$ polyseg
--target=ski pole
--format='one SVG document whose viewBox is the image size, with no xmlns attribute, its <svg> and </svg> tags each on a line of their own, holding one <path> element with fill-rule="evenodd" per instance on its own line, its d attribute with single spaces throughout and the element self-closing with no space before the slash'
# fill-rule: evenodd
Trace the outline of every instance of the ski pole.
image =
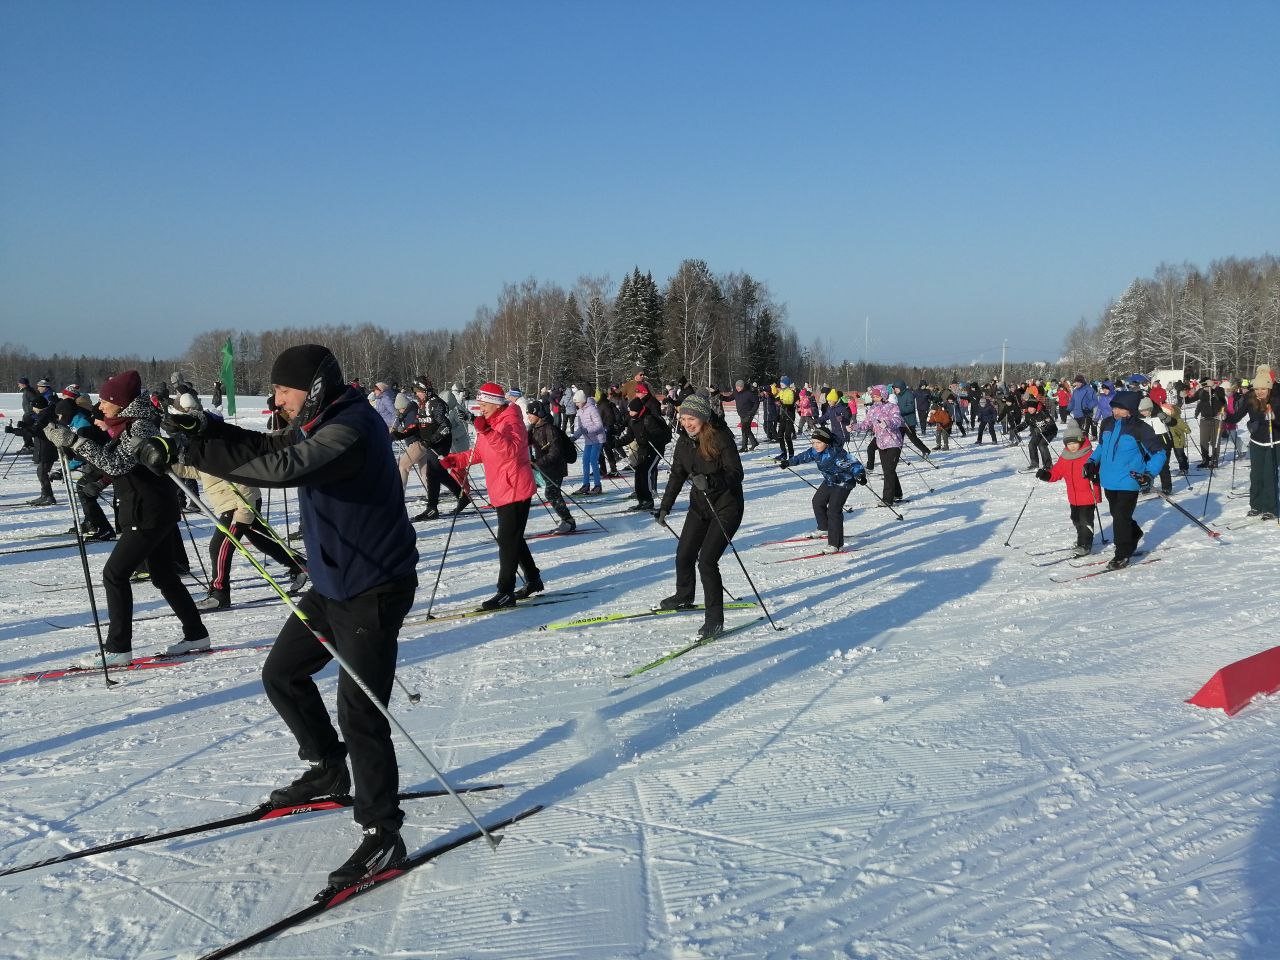
<svg viewBox="0 0 1280 960">
<path fill-rule="evenodd" d="M 406 730 L 341 654 L 334 643 L 319 633 L 309 619 L 277 581 L 272 578 L 244 545 L 222 524 L 209 506 L 170 469 L 165 472 L 174 483 L 190 497 L 197 507 L 250 562 L 281 598 L 294 616 L 305 626 L 366 696 L 370 702 L 416 751 L 442 785 L 463 809 L 471 821 L 481 832 L 495 851 L 501 838 L 493 836 L 478 820 L 467 804 L 456 792 L 427 753 Z"/>
<path fill-rule="evenodd" d="M 1011 530 L 1004 543 L 1004 547 L 1009 547 L 1011 539 L 1029 503 L 1037 488 L 1037 485 L 1033 483 L 1022 508 L 1019 513 Z"/>
<path fill-rule="evenodd" d="M 458 518 L 462 511 L 455 510 L 452 515 L 444 549 L 442 553 L 426 611 L 426 619 L 432 619 L 431 611 L 433 607 L 445 560 L 450 547 L 453 534 Z M 475 447 L 473 445 L 469 452 L 467 471 L 469 471 L 474 458 Z"/>
<path fill-rule="evenodd" d="M 875 492 L 868 483 L 864 485 L 872 496 L 876 498 L 881 505 L 888 508 L 893 513 L 897 520 L 901 521 L 905 518 L 891 504 L 883 499 L 880 495 Z"/>
<path fill-rule="evenodd" d="M 1202 519 L 1206 516 L 1210 493 L 1215 473 L 1215 466 L 1213 460 L 1208 460 L 1209 472 L 1209 479 L 1206 486 L 1206 491 L 1204 503 L 1202 507 L 1201 517 Z"/>
<path fill-rule="evenodd" d="M 705 490 L 699 490 L 702 494 L 708 508 L 714 516 L 719 527 L 754 593 L 759 603 L 776 632 L 784 629 L 777 625 L 749 574 L 741 557 L 736 548 L 710 498 L 709 493 Z M 699 489 L 695 485 L 694 489 Z"/>
<path fill-rule="evenodd" d="M 606 532 L 608 532 L 606 527 L 602 523 L 583 507 L 581 503 L 571 495 L 561 485 L 561 494 L 563 498 L 567 500 L 581 511 L 594 523 Z"/>
<path fill-rule="evenodd" d="M 1157 488 L 1153 487 L 1153 491 L 1162 499 L 1192 521 L 1212 538 L 1218 541 L 1221 536 L 1221 532 L 1211 528 L 1201 521 L 1162 491 Z M 1136 480 L 1140 480 L 1141 475 L 1131 471 L 1130 475 Z"/>
<path fill-rule="evenodd" d="M 929 493 L 935 492 L 934 488 L 929 483 L 923 474 L 915 464 L 913 460 L 908 459 L 904 456 L 900 459 L 907 463 L 916 473 L 918 478 L 926 487 Z M 905 454 L 905 449 L 903 451 Z"/>
<path fill-rule="evenodd" d="M 117 685 L 117 681 L 112 680 L 109 676 L 105 658 L 105 645 L 102 634 L 101 625 L 92 583 L 83 536 L 78 508 L 70 480 L 70 470 L 66 450 L 60 447 L 59 454 L 63 475 L 77 540 L 77 544 L 94 622 L 105 683 L 108 687 Z"/>
<path fill-rule="evenodd" d="M 192 532 L 190 523 L 185 514 L 180 512 L 180 517 L 185 528 L 190 543 L 195 553 L 204 578 L 202 581 L 197 578 L 197 582 L 207 591 L 211 590 L 211 583 L 208 572 L 204 565 L 202 553 L 196 543 Z M 194 577 L 194 573 L 190 574 Z"/>
<path fill-rule="evenodd" d="M 801 474 L 796 471 L 792 470 L 790 466 L 786 464 L 785 468 L 790 473 L 796 476 L 813 489 L 816 491 L 820 488 Z M 853 508 L 848 506 L 843 507 L 845 513 L 853 513 Z"/>
</svg>

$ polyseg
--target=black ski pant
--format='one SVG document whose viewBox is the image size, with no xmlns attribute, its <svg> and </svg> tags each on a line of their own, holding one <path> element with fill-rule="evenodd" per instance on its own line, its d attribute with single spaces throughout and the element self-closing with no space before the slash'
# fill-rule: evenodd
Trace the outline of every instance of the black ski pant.
<svg viewBox="0 0 1280 960">
<path fill-rule="evenodd" d="M 883 491 L 882 496 L 885 503 L 891 504 L 902 497 L 902 491 L 897 474 L 897 467 L 902 451 L 900 447 L 881 448 L 883 479 Z"/>
<path fill-rule="evenodd" d="M 1143 531 L 1133 519 L 1133 513 L 1138 500 L 1139 492 L 1123 490 L 1103 490 L 1108 501 L 1112 518 L 1116 559 L 1126 559 L 1132 556 Z"/>
<path fill-rule="evenodd" d="M 1180 447 L 1174 447 L 1173 452 L 1178 462 L 1180 472 L 1186 473 L 1190 467 L 1185 449 Z"/>
<path fill-rule="evenodd" d="M 543 497 L 561 520 L 576 526 L 563 497 L 562 486 L 564 479 L 564 473 L 557 476 L 541 471 L 543 479 Z"/>
<path fill-rule="evenodd" d="M 296 576 L 303 568 L 303 562 L 282 546 L 270 535 L 259 517 L 255 516 L 250 524 L 235 522 L 235 510 L 220 514 L 220 524 L 227 532 L 216 529 L 209 546 L 213 577 L 210 583 L 211 590 L 226 591 L 229 595 L 231 579 L 230 574 L 232 563 L 237 551 L 228 534 L 243 543 L 247 540 L 269 558 L 289 569 L 291 576 Z M 255 504 L 255 509 L 260 510 L 261 504 L 260 498 Z"/>
<path fill-rule="evenodd" d="M 1250 509 L 1274 515 L 1280 515 L 1277 493 L 1277 476 L 1278 448 L 1273 445 L 1250 443 L 1250 482 L 1249 493 Z"/>
<path fill-rule="evenodd" d="M 718 564 L 720 558 L 728 546 L 728 541 L 736 532 L 743 516 L 743 502 L 739 500 L 722 506 L 717 518 L 705 512 L 711 509 L 702 491 L 692 490 L 690 496 L 703 500 L 698 509 L 691 506 L 682 529 L 676 554 L 676 596 L 691 603 L 695 597 L 695 564 L 698 578 L 702 583 L 706 623 L 723 623 L 723 586 Z"/>
<path fill-rule="evenodd" d="M 527 584 L 540 579 L 540 574 L 524 538 L 531 502 L 530 498 L 495 507 L 498 522 L 497 537 L 499 553 L 499 571 L 497 587 L 497 593 L 514 593 L 517 567 L 523 574 Z"/>
<path fill-rule="evenodd" d="M 996 443 L 996 427 L 995 422 L 980 421 L 978 427 L 978 432 L 976 440 L 976 444 L 981 444 L 984 431 L 989 431 L 992 445 Z"/>
<path fill-rule="evenodd" d="M 779 421 L 777 436 L 780 449 L 780 454 L 788 459 L 794 457 L 794 443 L 795 430 L 793 421 L 785 416 Z"/>
<path fill-rule="evenodd" d="M 442 485 L 458 498 L 462 497 L 462 488 L 450 472 L 440 464 L 439 458 L 443 455 L 432 449 L 426 448 L 423 452 L 421 459 L 418 463 L 420 477 L 424 469 L 426 477 L 425 482 L 428 500 L 427 509 L 437 509 L 439 493 Z"/>
<path fill-rule="evenodd" d="M 928 457 L 928 448 L 918 437 L 915 429 L 912 425 L 904 423 L 903 431 L 904 441 L 908 439 L 920 452 L 927 460 Z"/>
<path fill-rule="evenodd" d="M 133 529 L 125 530 L 118 538 L 103 570 L 103 585 L 107 598 L 109 626 L 104 648 L 111 653 L 129 652 L 132 648 L 133 618 L 133 599 L 130 578 L 146 560 L 151 580 L 181 622 L 184 640 L 200 639 L 208 635 L 195 604 L 175 567 L 175 558 L 180 550 L 186 557 L 176 522 L 165 527 L 141 530 Z"/>
<path fill-rule="evenodd" d="M 1048 442 L 1035 428 L 1029 438 L 1028 453 L 1031 461 L 1030 466 L 1036 468 L 1041 466 L 1045 469 L 1052 469 L 1052 459 Z"/>
<path fill-rule="evenodd" d="M 1199 421 L 1199 442 L 1202 459 L 1209 467 L 1217 468 L 1219 461 L 1219 442 L 1221 433 L 1219 420 L 1204 418 Z"/>
<path fill-rule="evenodd" d="M 754 448 L 759 444 L 752 430 L 751 419 L 740 421 L 741 442 L 740 451 L 744 452 Z"/>
<path fill-rule="evenodd" d="M 1077 422 L 1081 429 L 1083 437 L 1093 439 L 1097 439 L 1096 426 L 1091 415 L 1086 415 L 1076 418 Z"/>
<path fill-rule="evenodd" d="M 108 530 L 112 529 L 96 497 L 92 497 L 77 488 L 77 496 L 80 504 L 83 521 L 87 524 L 99 530 Z"/>
<path fill-rule="evenodd" d="M 637 448 L 636 463 L 634 477 L 634 488 L 638 504 L 652 506 L 659 462 L 658 456 L 647 441 Z"/>
<path fill-rule="evenodd" d="M 1092 548 L 1094 536 L 1093 525 L 1095 505 L 1071 505 L 1070 510 L 1071 519 L 1077 533 L 1077 544 L 1082 547 Z"/>
<path fill-rule="evenodd" d="M 339 672 L 337 695 L 337 719 L 346 747 L 340 739 L 313 678 L 332 658 L 328 647 L 319 641 L 296 614 L 288 619 L 276 639 L 261 672 L 266 695 L 299 744 L 299 758 L 312 762 L 335 760 L 349 753 L 354 785 L 354 819 L 363 827 L 380 826 L 398 830 L 404 818 L 397 797 L 400 777 L 389 723 L 344 669 Z M 384 706 L 388 703 L 394 682 L 398 634 L 415 596 L 417 577 L 412 575 L 342 601 L 327 598 L 312 589 L 297 604 L 317 633 L 327 639 Z"/>
<path fill-rule="evenodd" d="M 817 528 L 827 533 L 829 545 L 838 549 L 844 546 L 843 509 L 852 488 L 843 486 L 833 486 L 824 480 L 812 497 L 812 504 Z"/>
<path fill-rule="evenodd" d="M 879 448 L 876 441 L 873 436 L 869 441 L 866 450 L 866 460 L 865 469 L 869 472 L 875 468 L 876 454 Z"/>
<path fill-rule="evenodd" d="M 41 497 L 53 498 L 53 491 L 50 478 L 51 462 L 42 457 L 37 461 L 36 474 L 40 485 Z"/>
<path fill-rule="evenodd" d="M 1065 406 L 1059 406 L 1058 408 L 1059 420 L 1060 424 L 1065 424 L 1068 418 L 1069 412 L 1069 408 Z"/>
</svg>

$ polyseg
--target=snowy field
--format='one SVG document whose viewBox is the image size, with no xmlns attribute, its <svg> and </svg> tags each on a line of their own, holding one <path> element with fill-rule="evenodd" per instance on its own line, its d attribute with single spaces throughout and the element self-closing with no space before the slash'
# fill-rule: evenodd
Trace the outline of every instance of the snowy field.
<svg viewBox="0 0 1280 960">
<path fill-rule="evenodd" d="M 482 818 L 497 818 L 541 802 L 547 809 L 510 829 L 496 855 L 475 842 L 245 953 L 260 958 L 874 958 L 880 960 L 987 958 L 1280 958 L 1280 705 L 1262 700 L 1232 719 L 1184 703 L 1220 666 L 1278 643 L 1280 526 L 1249 525 L 1214 542 L 1155 497 L 1141 501 L 1136 515 L 1158 562 L 1067 584 L 1049 579 L 1087 572 L 1031 555 L 1073 542 L 1064 490 L 1014 472 L 1027 463 L 1019 448 L 970 446 L 972 433 L 932 468 L 904 466 L 905 520 L 897 521 L 862 489 L 850 496 L 851 557 L 775 562 L 814 551 L 805 544 L 765 545 L 812 529 L 808 486 L 754 458 L 747 459 L 748 511 L 736 545 L 783 631 L 757 625 L 629 681 L 616 677 L 691 638 L 697 617 L 645 619 L 575 630 L 538 631 L 551 621 L 645 609 L 673 590 L 672 538 L 644 515 L 624 515 L 617 495 L 588 501 L 608 531 L 532 542 L 549 589 L 592 589 L 560 603 L 467 620 L 415 624 L 402 632 L 400 679 L 423 697 L 416 707 L 397 689 L 391 709 L 457 783 L 505 783 L 505 789 L 468 798 Z M 209 615 L 213 643 L 234 648 L 157 670 L 124 674 L 112 690 L 96 675 L 0 686 L 0 870 L 100 842 L 234 815 L 298 773 L 294 743 L 262 695 L 257 672 L 285 613 L 275 604 Z M 155 958 L 199 956 L 305 905 L 359 838 L 342 810 L 197 835 L 0 878 L 0 956 L 18 958 Z M 77 552 L 66 548 L 0 556 L 0 676 L 64 666 L 97 652 Z M 474 513 L 458 523 L 435 609 L 472 608 L 494 591 L 496 549 Z M 70 525 L 63 489 L 56 508 L 21 507 L 39 491 L 25 460 L 0 485 L 0 550 L 32 545 Z M 457 833 L 465 821 L 451 800 L 407 802 L 409 850 Z M 421 524 L 419 609 L 425 607 L 448 528 Z M 1243 516 L 1248 501 L 1230 498 L 1230 465 L 1215 477 L 1207 519 L 1222 524 Z M 172 618 L 138 623 L 134 651 L 149 654 L 179 638 Z M 403 789 L 434 785 L 419 757 L 399 744 Z M 1199 515 L 1208 475 L 1193 470 L 1193 491 L 1179 478 L 1176 499 Z M 268 596 L 238 560 L 235 602 Z M 723 559 L 726 586 L 742 599 L 752 594 L 731 554 Z M 138 616 L 168 610 L 152 587 L 136 588 Z M 1002 545 L 1032 485 L 1038 486 L 1010 548 Z M 92 544 L 89 562 L 96 575 L 111 545 Z M 211 534 L 207 521 L 191 520 L 202 549 Z M 531 533 L 553 525 L 535 505 Z M 243 412 L 257 415 L 262 398 L 245 398 Z M 758 614 L 729 610 L 730 625 Z M 271 520 L 286 522 L 278 493 Z M 321 680 L 332 703 L 333 668 Z"/>
</svg>

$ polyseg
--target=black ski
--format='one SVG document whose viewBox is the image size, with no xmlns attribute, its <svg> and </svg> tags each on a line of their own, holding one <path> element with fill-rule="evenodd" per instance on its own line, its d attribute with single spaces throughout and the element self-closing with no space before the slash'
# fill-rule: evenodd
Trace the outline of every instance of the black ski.
<svg viewBox="0 0 1280 960">
<path fill-rule="evenodd" d="M 436 621 L 466 619 L 564 602 L 594 592 L 602 588 L 588 588 L 579 590 L 553 591 L 533 595 L 529 599 L 518 601 L 512 606 L 488 610 L 481 608 L 445 610 L 428 616 L 424 613 L 406 617 L 403 626 L 414 626 Z"/>
<path fill-rule="evenodd" d="M 199 960 L 216 960 L 234 955 L 250 946 L 269 940 L 282 931 L 292 928 L 365 892 L 397 878 L 449 852 L 484 837 L 479 829 L 471 829 L 453 839 L 429 846 L 407 857 L 398 864 L 358 883 L 340 890 L 327 887 L 319 893 L 311 904 L 257 931 L 202 956 Z M 487 825 L 486 829 L 493 832 L 503 829 L 535 814 L 544 808 L 539 804 L 514 815 Z"/>
<path fill-rule="evenodd" d="M 139 835 L 0 870 L 0 876 L 7 876 L 51 865 L 88 857 L 97 854 L 135 847 L 238 825 L 282 819 L 299 814 L 350 808 L 354 799 L 346 794 L 290 806 L 274 807 L 265 803 L 243 813 L 161 833 Z M 398 800 L 408 800 L 447 796 L 447 790 L 439 789 L 399 793 Z M 457 793 L 470 793 L 503 789 L 502 783 L 454 787 Z"/>
</svg>

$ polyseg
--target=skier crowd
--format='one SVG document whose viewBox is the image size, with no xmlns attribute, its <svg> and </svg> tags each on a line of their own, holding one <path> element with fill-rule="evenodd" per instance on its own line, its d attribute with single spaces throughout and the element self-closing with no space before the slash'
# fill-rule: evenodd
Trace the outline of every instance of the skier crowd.
<svg viewBox="0 0 1280 960">
<path fill-rule="evenodd" d="M 1076 557 L 1091 553 L 1104 499 L 1112 519 L 1115 549 L 1109 570 L 1128 565 L 1144 533 L 1132 517 L 1141 494 L 1172 495 L 1174 473 L 1189 475 L 1188 442 L 1206 471 L 1249 459 L 1249 517 L 1276 518 L 1279 387 L 1266 364 L 1249 380 L 1162 383 L 1145 379 L 936 385 L 898 380 L 857 391 L 778 380 L 699 389 L 685 380 L 659 387 L 642 371 L 621 383 L 590 391 L 577 385 L 543 387 L 530 396 L 492 381 L 479 385 L 473 401 L 458 383 L 439 391 L 429 375 L 418 374 L 407 391 L 381 380 L 367 393 L 359 380 L 347 382 L 329 350 L 313 344 L 288 348 L 275 359 L 266 432 L 241 427 L 220 416 L 221 383 L 208 410 L 180 375 L 147 392 L 137 371 L 124 371 L 102 383 L 96 401 L 73 383 L 55 393 L 50 382 L 21 379 L 22 417 L 5 428 L 34 463 L 40 494 L 31 507 L 56 506 L 53 483 L 60 479 L 73 502 L 71 533 L 81 541 L 116 540 L 102 575 L 110 624 L 101 650 L 103 669 L 132 663 L 132 582 L 148 575 L 181 623 L 182 637 L 166 653 L 179 656 L 209 649 L 204 613 L 232 606 L 230 566 L 236 544 L 246 540 L 289 572 L 288 594 L 299 597 L 263 668 L 265 692 L 295 737 L 308 771 L 270 795 L 278 805 L 355 790 L 354 815 L 366 833 L 357 851 L 329 877 L 336 888 L 403 858 L 396 758 L 385 708 L 394 682 L 397 637 L 418 590 L 415 523 L 431 523 L 485 507 L 496 520 L 496 590 L 480 609 L 504 610 L 547 589 L 525 531 L 539 490 L 559 536 L 579 533 L 571 506 L 580 507 L 631 470 L 630 511 L 650 514 L 663 528 L 687 484 L 689 503 L 674 555 L 675 587 L 659 609 L 693 610 L 700 579 L 704 617 L 697 639 L 706 643 L 725 630 L 720 564 L 745 515 L 742 457 L 766 443 L 778 445 L 769 461 L 813 486 L 814 533 L 831 555 L 845 552 L 844 518 L 849 495 L 880 465 L 878 505 L 892 511 L 905 500 L 898 474 L 907 448 L 928 461 L 976 429 L 974 443 L 1025 445 L 1026 472 L 1066 487 Z M 195 602 L 180 577 L 190 569 L 180 530 L 184 510 L 197 508 L 216 519 L 206 597 Z M 297 487 L 302 553 L 268 523 L 261 490 Z M 335 655 L 342 660 L 336 731 L 312 677 Z M 415 514 L 409 488 L 415 474 L 424 497 Z M 98 500 L 111 491 L 114 524 Z M 659 492 L 658 469 L 665 462 L 670 478 Z M 801 470 L 809 464 L 821 479 L 811 484 Z M 452 497 L 441 513 L 441 489 Z"/>
</svg>

